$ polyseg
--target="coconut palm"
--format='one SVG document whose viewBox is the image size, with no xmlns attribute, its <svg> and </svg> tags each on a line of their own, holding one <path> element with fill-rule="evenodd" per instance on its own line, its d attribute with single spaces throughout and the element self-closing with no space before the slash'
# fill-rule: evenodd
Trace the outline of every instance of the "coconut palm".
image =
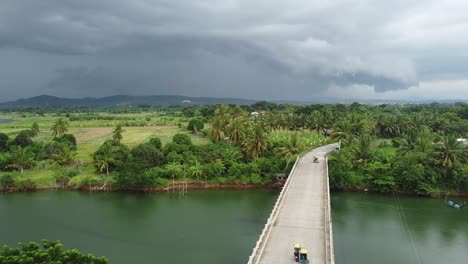
<svg viewBox="0 0 468 264">
<path fill-rule="evenodd" d="M 245 131 L 245 119 L 239 118 L 235 118 L 226 128 L 226 134 L 229 138 L 230 142 L 231 142 L 235 145 L 240 145 L 244 139 L 246 134 Z"/>
<path fill-rule="evenodd" d="M 64 136 L 68 131 L 68 125 L 69 127 L 68 121 L 62 118 L 59 118 L 54 124 L 51 129 L 52 133 L 53 136 L 56 137 L 60 138 Z"/>
<path fill-rule="evenodd" d="M 372 158 L 372 154 L 371 145 L 373 141 L 373 138 L 369 135 L 360 135 L 355 142 L 353 147 L 352 148 L 352 152 L 356 161 L 365 163 L 366 164 L 368 160 Z"/>
<path fill-rule="evenodd" d="M 18 147 L 13 150 L 11 154 L 11 163 L 6 167 L 11 168 L 13 168 L 18 169 L 22 174 L 24 170 L 26 168 L 33 167 L 36 163 L 33 153 L 28 149 L 26 148 Z"/>
<path fill-rule="evenodd" d="M 221 118 L 217 117 L 215 117 L 214 119 L 213 117 L 211 124 L 211 128 L 208 135 L 211 140 L 215 142 L 219 141 L 223 138 L 222 133 L 224 122 Z"/>
<path fill-rule="evenodd" d="M 252 157 L 256 158 L 260 156 L 268 146 L 270 142 L 267 137 L 265 130 L 262 125 L 256 125 L 251 132 L 247 137 L 247 139 L 244 143 L 243 146 L 246 153 L 251 157 Z"/>
<path fill-rule="evenodd" d="M 60 154 L 53 154 L 53 156 L 52 156 L 55 162 L 60 165 L 69 165 L 73 163 L 76 155 L 76 152 L 71 148 L 69 144 L 64 144 L 63 148 L 62 149 L 59 153 Z"/>
<path fill-rule="evenodd" d="M 443 138 L 442 142 L 438 145 L 434 154 L 439 160 L 444 170 L 446 177 L 448 172 L 452 169 L 453 165 L 456 161 L 460 161 L 464 162 L 466 159 L 466 155 L 468 150 L 461 142 L 457 141 L 457 137 L 454 135 L 450 135 Z"/>
<path fill-rule="evenodd" d="M 336 123 L 333 131 L 331 135 L 331 138 L 335 140 L 341 140 L 345 142 L 349 142 L 348 141 L 351 137 L 351 130 L 352 128 L 351 123 L 348 119 L 344 119 Z"/>
<path fill-rule="evenodd" d="M 407 153 L 416 149 L 416 144 L 418 137 L 417 131 L 413 129 L 410 129 L 404 136 L 402 140 L 399 148 L 397 152 L 397 154 L 402 155 L 406 155 Z"/>
<path fill-rule="evenodd" d="M 117 125 L 115 129 L 113 131 L 113 137 L 112 135 L 113 140 L 117 142 L 121 142 L 121 141 L 123 138 L 122 134 L 124 134 L 122 133 L 126 131 L 124 130 L 123 129 L 121 125 Z"/>
<path fill-rule="evenodd" d="M 114 149 L 112 145 L 108 143 L 105 143 L 100 149 L 99 154 L 95 156 L 94 160 L 96 165 L 100 172 L 105 172 L 107 176 L 108 174 L 109 176 L 109 169 L 110 165 L 116 161 L 115 157 L 115 153 Z"/>
<path fill-rule="evenodd" d="M 287 161 L 286 168 L 288 168 L 290 162 L 292 157 L 298 155 L 302 146 L 301 145 L 296 133 L 289 138 L 288 142 L 284 146 L 277 148 L 277 152 L 282 156 L 287 158 Z"/>
</svg>

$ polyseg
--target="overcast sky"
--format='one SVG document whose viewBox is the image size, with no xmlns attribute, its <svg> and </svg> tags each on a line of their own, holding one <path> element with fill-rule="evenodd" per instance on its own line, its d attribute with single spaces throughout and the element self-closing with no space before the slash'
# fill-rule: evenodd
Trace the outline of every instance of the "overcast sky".
<svg viewBox="0 0 468 264">
<path fill-rule="evenodd" d="M 230 97 L 273 100 L 310 100 L 321 97 L 364 99 L 374 98 L 393 99 L 468 99 L 468 0 L 394 0 L 390 1 L 370 0 L 99 0 L 1 0 L 0 8 L 0 101 L 22 98 L 45 94 L 67 97 L 97 97 L 119 94 L 146 95 L 168 94 L 194 96 Z"/>
</svg>

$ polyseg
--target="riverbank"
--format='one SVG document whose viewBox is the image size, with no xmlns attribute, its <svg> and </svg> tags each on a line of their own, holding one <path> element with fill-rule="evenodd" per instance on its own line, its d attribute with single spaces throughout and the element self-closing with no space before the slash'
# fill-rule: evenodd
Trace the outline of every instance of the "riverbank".
<svg viewBox="0 0 468 264">
<path fill-rule="evenodd" d="M 32 192 L 37 191 L 59 190 L 80 191 L 105 192 L 140 192 L 149 193 L 168 192 L 172 191 L 177 192 L 185 192 L 189 190 L 209 189 L 214 190 L 223 190 L 227 189 L 236 190 L 259 189 L 277 189 L 282 187 L 285 181 L 279 181 L 267 184 L 253 184 L 231 183 L 194 182 L 177 181 L 175 184 L 169 183 L 163 186 L 152 188 L 145 188 L 141 189 L 133 188 L 128 188 L 124 189 L 120 188 L 112 188 L 112 186 L 58 186 L 60 185 L 52 186 L 36 186 L 35 188 L 23 189 L 10 188 L 8 189 L 0 189 L 0 193 Z"/>
</svg>

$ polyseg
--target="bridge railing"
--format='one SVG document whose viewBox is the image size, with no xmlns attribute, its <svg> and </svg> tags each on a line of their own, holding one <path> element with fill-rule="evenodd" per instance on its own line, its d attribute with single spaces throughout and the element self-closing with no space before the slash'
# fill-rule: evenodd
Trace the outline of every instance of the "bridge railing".
<svg viewBox="0 0 468 264">
<path fill-rule="evenodd" d="M 324 229 L 325 227 L 327 234 L 328 232 L 328 240 L 326 236 L 325 237 L 325 254 L 327 263 L 333 264 L 335 263 L 334 256 L 333 230 L 332 227 L 331 205 L 330 194 L 329 182 L 328 161 L 328 157 L 327 155 L 325 159 L 326 171 L 326 180 L 325 182 L 327 195 L 326 193 L 327 200 L 326 198 L 327 206 L 326 204 L 327 211 L 324 218 L 325 223 L 324 224 Z"/>
<path fill-rule="evenodd" d="M 249 258 L 248 264 L 257 264 L 260 258 L 263 253 L 266 243 L 270 236 L 272 228 L 275 223 L 280 209 L 283 203 L 284 198 L 285 194 L 289 188 L 291 182 L 295 172 L 298 162 L 300 159 L 298 156 L 282 189 L 273 209 L 257 242 L 254 248 L 252 253 Z"/>
</svg>

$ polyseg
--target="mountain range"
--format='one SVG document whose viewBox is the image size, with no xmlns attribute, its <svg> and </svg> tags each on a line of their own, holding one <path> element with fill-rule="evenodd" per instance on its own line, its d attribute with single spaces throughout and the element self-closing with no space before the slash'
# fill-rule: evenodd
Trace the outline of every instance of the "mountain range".
<svg viewBox="0 0 468 264">
<path fill-rule="evenodd" d="M 78 106 L 82 107 L 105 106 L 126 106 L 149 105 L 161 106 L 178 105 L 196 105 L 219 104 L 230 104 L 249 105 L 254 103 L 257 101 L 253 100 L 230 98 L 193 97 L 173 95 L 134 96 L 126 95 L 119 95 L 97 98 L 88 97 L 84 98 L 64 98 L 47 95 L 41 95 L 39 96 L 0 103 L 0 108 L 14 108 L 37 107 L 59 107 Z"/>
<path fill-rule="evenodd" d="M 0 103 L 0 108 L 4 109 L 9 108 L 25 108 L 29 107 L 33 108 L 42 107 L 70 107 L 74 106 L 83 107 L 123 106 L 151 105 L 156 106 L 183 105 L 198 105 L 221 104 L 250 105 L 258 101 L 249 99 L 231 98 L 193 97 L 174 95 L 161 95 L 143 96 L 121 95 L 110 96 L 98 98 L 91 97 L 79 98 L 65 98 L 47 95 L 41 95 L 39 96 Z M 279 104 L 292 104 L 296 105 L 319 104 L 336 104 L 334 103 L 350 104 L 354 102 L 358 102 L 364 104 L 420 104 L 437 102 L 439 103 L 452 104 L 458 102 L 468 103 L 467 100 L 391 100 L 365 99 L 347 99 L 325 98 L 318 98 L 308 101 L 276 100 L 270 101 Z"/>
</svg>

